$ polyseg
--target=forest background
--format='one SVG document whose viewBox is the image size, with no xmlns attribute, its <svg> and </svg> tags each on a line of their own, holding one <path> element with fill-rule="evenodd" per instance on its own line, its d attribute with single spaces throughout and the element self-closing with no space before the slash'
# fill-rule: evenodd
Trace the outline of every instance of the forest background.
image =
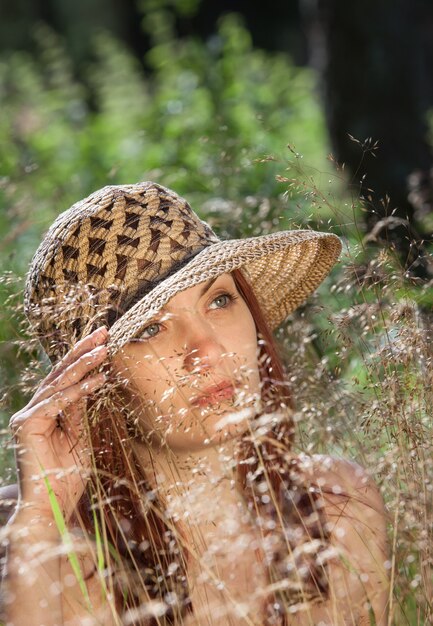
<svg viewBox="0 0 433 626">
<path fill-rule="evenodd" d="M 319 291 L 278 333 L 297 404 L 298 449 L 349 457 L 366 466 L 381 488 L 389 511 L 391 625 L 433 624 L 433 510 L 432 377 L 433 81 L 433 4 L 427 0 L 352 0 L 349 4 L 332 0 L 253 1 L 169 0 L 0 0 L 2 19 L 0 25 L 0 333 L 1 423 L 4 428 L 1 473 L 3 484 L 14 481 L 14 465 L 7 427 L 10 414 L 24 403 L 41 372 L 34 369 L 35 354 L 42 369 L 47 366 L 34 343 L 28 340 L 22 309 L 22 287 L 28 264 L 45 230 L 59 213 L 100 186 L 153 179 L 182 193 L 222 237 L 244 237 L 296 226 L 336 232 L 344 241 L 342 260 Z"/>
</svg>

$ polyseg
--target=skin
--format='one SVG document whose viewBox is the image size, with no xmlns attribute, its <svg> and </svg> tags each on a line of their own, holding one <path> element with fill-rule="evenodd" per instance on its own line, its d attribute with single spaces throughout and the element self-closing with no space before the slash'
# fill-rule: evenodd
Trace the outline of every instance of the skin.
<svg viewBox="0 0 433 626">
<path fill-rule="evenodd" d="M 259 624 L 261 593 L 265 583 L 263 558 L 256 559 L 256 547 L 261 538 L 243 512 L 241 497 L 233 485 L 232 465 L 228 464 L 238 437 L 248 429 L 248 418 L 260 409 L 260 379 L 257 361 L 257 340 L 254 322 L 230 275 L 221 275 L 213 284 L 198 285 L 176 295 L 159 316 L 146 325 L 139 340 L 126 345 L 114 360 L 114 371 L 126 384 L 126 401 L 131 403 L 142 437 L 135 443 L 151 483 L 167 501 L 174 516 L 185 521 L 194 557 L 188 576 L 195 613 L 184 621 L 187 626 L 235 626 Z M 11 426 L 17 444 L 19 477 L 18 507 L 9 524 L 9 549 L 3 590 L 27 601 L 6 605 L 6 621 L 17 625 L 78 626 L 86 613 L 79 588 L 64 586 L 62 597 L 52 591 L 52 581 L 64 582 L 71 573 L 70 562 L 59 552 L 62 545 L 41 474 L 42 464 L 72 529 L 74 509 L 84 489 L 89 462 L 86 448 L 80 437 L 83 399 L 104 384 L 104 377 L 88 374 L 106 358 L 107 331 L 101 329 L 80 342 L 43 382 L 29 404 L 12 418 Z M 301 471 L 322 490 L 326 517 L 331 529 L 331 546 L 337 551 L 329 566 L 330 600 L 289 617 L 290 625 L 319 624 L 336 626 L 369 624 L 367 601 L 371 604 L 378 626 L 387 624 L 386 518 L 380 492 L 362 468 L 352 463 L 323 456 L 306 457 Z M 105 624 L 118 623 L 108 603 L 102 603 L 98 578 L 94 576 L 87 585 L 96 618 Z M 249 618 L 233 620 L 218 611 L 237 602 L 249 604 Z M 84 572 L 91 568 L 93 545 L 76 544 Z M 44 542 L 44 550 L 32 559 L 31 574 L 22 574 L 29 548 Z M 213 579 L 203 578 L 202 563 L 224 584 L 221 591 Z M 240 420 L 227 419 L 244 407 L 250 411 Z M 233 541 L 227 544 L 227 528 L 234 528 Z M 208 391 L 223 381 L 225 391 Z"/>
</svg>

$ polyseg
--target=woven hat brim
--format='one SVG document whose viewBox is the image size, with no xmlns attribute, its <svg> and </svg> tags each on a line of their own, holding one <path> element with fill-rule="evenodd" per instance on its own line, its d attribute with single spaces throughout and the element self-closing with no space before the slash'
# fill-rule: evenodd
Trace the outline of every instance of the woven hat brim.
<svg viewBox="0 0 433 626">
<path fill-rule="evenodd" d="M 294 230 L 238 240 L 223 241 L 207 247 L 194 257 L 189 263 L 160 283 L 127 311 L 111 328 L 109 346 L 112 355 L 132 339 L 137 337 L 143 329 L 177 293 L 221 275 L 239 268 L 244 272 L 260 304 L 267 322 L 271 329 L 278 327 L 319 285 L 327 275 L 337 260 L 341 251 L 341 243 L 339 238 L 333 234 L 304 230 Z"/>
</svg>

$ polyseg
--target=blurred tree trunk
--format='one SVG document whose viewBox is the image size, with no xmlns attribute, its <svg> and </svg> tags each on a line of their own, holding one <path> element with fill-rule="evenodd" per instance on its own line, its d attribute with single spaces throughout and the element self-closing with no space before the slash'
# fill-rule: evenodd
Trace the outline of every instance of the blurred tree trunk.
<svg viewBox="0 0 433 626">
<path fill-rule="evenodd" d="M 414 277 L 431 278 L 433 269 L 423 253 L 423 241 L 433 222 L 432 150 L 428 142 L 427 112 L 433 107 L 433 0 L 353 0 L 349 3 L 338 0 L 301 0 L 310 40 L 311 60 L 320 72 L 326 116 L 334 157 L 346 166 L 365 203 L 367 229 L 376 240 L 394 245 L 404 265 Z"/>
</svg>

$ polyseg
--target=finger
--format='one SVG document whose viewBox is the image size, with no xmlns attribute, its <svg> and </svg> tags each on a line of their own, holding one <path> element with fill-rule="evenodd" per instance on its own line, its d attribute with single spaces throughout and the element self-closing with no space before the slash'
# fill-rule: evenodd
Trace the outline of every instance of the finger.
<svg viewBox="0 0 433 626">
<path fill-rule="evenodd" d="M 103 344 L 108 338 L 108 330 L 104 327 L 100 327 L 79 341 L 54 368 L 44 381 L 50 383 L 56 378 L 70 365 L 83 355 L 91 351 L 95 348 Z"/>
<path fill-rule="evenodd" d="M 57 392 L 49 398 L 42 401 L 38 406 L 38 414 L 49 417 L 57 417 L 60 411 L 67 409 L 71 404 L 79 401 L 92 393 L 104 383 L 107 376 L 103 373 L 99 373 L 86 379 Z"/>
<path fill-rule="evenodd" d="M 106 378 L 105 374 L 99 373 L 65 389 L 56 393 L 50 397 L 37 404 L 30 409 L 20 412 L 13 417 L 10 423 L 10 427 L 15 435 L 19 434 L 25 429 L 30 434 L 47 435 L 47 431 L 52 431 L 56 426 L 56 420 L 60 412 L 64 410 L 73 403 L 78 402 L 95 391 L 105 382 Z"/>
<path fill-rule="evenodd" d="M 42 386 L 38 392 L 32 399 L 28 406 L 32 406 L 52 396 L 56 393 L 76 384 L 80 381 L 93 369 L 102 363 L 105 359 L 107 355 L 107 345 L 101 345 L 86 353 L 80 357 L 62 372 L 58 376 L 51 384 Z"/>
<path fill-rule="evenodd" d="M 106 327 L 102 326 L 94 331 L 90 334 L 79 341 L 53 369 L 50 373 L 44 380 L 43 385 L 50 384 L 70 365 L 83 355 L 106 342 L 108 338 L 108 331 Z"/>
</svg>

